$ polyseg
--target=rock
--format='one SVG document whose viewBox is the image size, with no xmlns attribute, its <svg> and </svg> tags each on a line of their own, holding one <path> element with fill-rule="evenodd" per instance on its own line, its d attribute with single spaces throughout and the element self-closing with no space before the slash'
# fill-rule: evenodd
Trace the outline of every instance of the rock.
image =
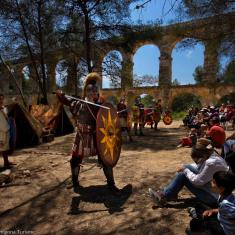
<svg viewBox="0 0 235 235">
<path fill-rule="evenodd" d="M 54 167 L 59 166 L 57 165 L 59 164 L 55 163 L 51 165 L 53 166 L 51 167 Z"/>
<path fill-rule="evenodd" d="M 11 182 L 13 178 L 11 172 L 11 170 L 9 169 L 6 170 L 0 173 L 0 185 L 2 185 L 6 183 L 10 183 Z"/>
<path fill-rule="evenodd" d="M 28 170 L 24 170 L 23 173 L 25 176 L 30 176 L 31 174 L 32 173 Z"/>
<path fill-rule="evenodd" d="M 32 182 L 29 180 L 25 180 L 24 183 L 26 184 L 30 184 Z"/>
<path fill-rule="evenodd" d="M 11 170 L 9 169 L 6 170 L 1 173 L 2 174 L 8 176 L 12 175 L 11 174 Z"/>
</svg>

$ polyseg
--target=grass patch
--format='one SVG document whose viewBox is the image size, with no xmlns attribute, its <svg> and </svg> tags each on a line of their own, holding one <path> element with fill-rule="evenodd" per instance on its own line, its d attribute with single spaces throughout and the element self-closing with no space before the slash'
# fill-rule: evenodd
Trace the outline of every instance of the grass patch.
<svg viewBox="0 0 235 235">
<path fill-rule="evenodd" d="M 183 120 L 187 113 L 188 112 L 182 111 L 178 112 L 173 112 L 172 115 L 173 119 L 176 120 Z"/>
</svg>

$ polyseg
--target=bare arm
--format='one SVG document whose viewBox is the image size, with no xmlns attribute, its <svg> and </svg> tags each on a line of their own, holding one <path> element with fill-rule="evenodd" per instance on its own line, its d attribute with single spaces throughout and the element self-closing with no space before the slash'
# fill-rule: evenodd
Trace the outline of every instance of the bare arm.
<svg viewBox="0 0 235 235">
<path fill-rule="evenodd" d="M 71 106 L 72 101 L 67 98 L 66 97 L 64 93 L 62 91 L 58 90 L 57 92 L 56 90 L 56 94 L 58 99 L 62 104 L 67 106 Z"/>
<path fill-rule="evenodd" d="M 214 209 L 212 209 L 204 211 L 203 214 L 204 217 L 209 217 L 214 214 L 217 214 L 218 212 L 218 208 Z"/>
</svg>

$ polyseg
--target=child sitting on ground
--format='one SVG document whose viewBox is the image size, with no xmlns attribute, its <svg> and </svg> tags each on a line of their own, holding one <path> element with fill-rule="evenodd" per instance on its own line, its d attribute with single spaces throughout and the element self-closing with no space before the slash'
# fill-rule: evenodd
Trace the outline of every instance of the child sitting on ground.
<svg viewBox="0 0 235 235">
<path fill-rule="evenodd" d="M 214 191 L 219 193 L 220 195 L 218 202 L 219 202 L 219 207 L 215 209 L 209 209 L 204 211 L 200 217 L 200 212 L 196 207 L 196 212 L 197 218 L 195 218 L 195 213 L 193 219 L 191 220 L 190 225 L 191 232 L 201 232 L 205 230 L 209 230 L 213 235 L 235 235 L 235 196 L 231 193 L 235 188 L 235 175 L 229 172 L 220 171 L 213 174 L 212 187 Z"/>
<path fill-rule="evenodd" d="M 195 145 L 197 141 L 197 130 L 195 128 L 191 128 L 190 132 L 189 133 L 188 137 L 186 137 L 182 138 L 178 146 L 176 147 L 191 147 Z"/>
<path fill-rule="evenodd" d="M 198 130 L 197 132 L 197 136 L 198 140 L 200 138 L 202 138 L 206 136 L 206 131 L 207 133 L 208 126 L 204 124 L 202 124 Z"/>
</svg>

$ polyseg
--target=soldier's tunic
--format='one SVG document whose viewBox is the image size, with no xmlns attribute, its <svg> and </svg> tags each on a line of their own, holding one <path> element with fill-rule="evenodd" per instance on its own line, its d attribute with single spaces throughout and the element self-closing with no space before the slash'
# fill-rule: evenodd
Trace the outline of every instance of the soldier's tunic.
<svg viewBox="0 0 235 235">
<path fill-rule="evenodd" d="M 71 111 L 75 118 L 77 123 L 76 127 L 77 131 L 75 139 L 72 150 L 72 156 L 80 158 L 80 162 L 82 161 L 83 157 L 88 156 L 93 156 L 97 155 L 96 144 L 96 138 L 95 134 L 96 130 L 96 119 L 99 109 L 100 108 L 93 105 L 77 101 L 73 101 L 70 106 Z"/>
<path fill-rule="evenodd" d="M 161 120 L 162 108 L 161 104 L 156 104 L 154 110 L 153 115 L 153 119 L 155 123 L 157 123 Z"/>
<path fill-rule="evenodd" d="M 133 105 L 132 108 L 132 120 L 134 124 L 138 124 L 139 123 L 140 111 L 138 106 L 137 105 Z"/>
<path fill-rule="evenodd" d="M 120 123 L 120 127 L 122 128 L 126 128 L 128 126 L 127 123 L 128 114 L 127 110 L 127 106 L 125 104 L 121 103 L 120 102 L 117 106 L 117 111 L 120 112 L 121 113 L 118 113 L 118 115 Z M 121 111 L 124 110 L 126 111 L 121 112 L 119 111 Z"/>
<path fill-rule="evenodd" d="M 139 124 L 142 125 L 145 123 L 145 118 L 144 105 L 141 103 L 138 104 L 139 110 Z"/>
</svg>

